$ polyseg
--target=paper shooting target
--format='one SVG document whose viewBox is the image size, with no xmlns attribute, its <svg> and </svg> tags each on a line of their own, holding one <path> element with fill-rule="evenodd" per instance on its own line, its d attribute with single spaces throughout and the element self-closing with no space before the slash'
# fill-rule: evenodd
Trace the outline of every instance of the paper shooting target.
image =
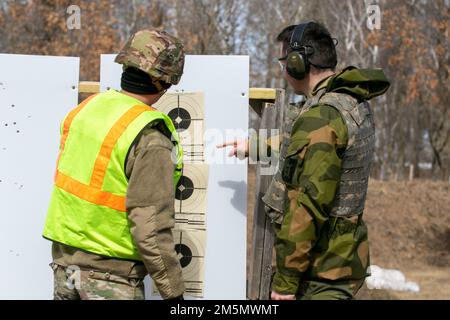
<svg viewBox="0 0 450 320">
<path fill-rule="evenodd" d="M 175 211 L 182 213 L 206 213 L 206 199 L 208 176 L 208 165 L 199 163 L 197 164 L 184 164 L 182 176 L 177 185 L 175 193 Z"/>
<path fill-rule="evenodd" d="M 201 230 L 186 230 L 180 231 L 174 231 L 175 249 L 178 255 L 183 271 L 183 276 L 186 281 L 199 281 L 199 275 L 202 270 L 205 249 L 204 247 L 206 232 Z"/>
<path fill-rule="evenodd" d="M 183 147 L 187 147 L 191 145 L 203 145 L 203 137 L 204 129 L 203 125 L 204 119 L 204 98 L 203 93 L 196 92 L 194 93 L 167 93 L 154 105 L 158 110 L 168 115 L 171 119 L 180 137 Z"/>
<path fill-rule="evenodd" d="M 174 230 L 173 234 L 175 245 L 175 249 L 181 265 L 183 278 L 185 282 L 186 292 L 186 296 L 199 297 L 203 297 L 204 277 L 204 259 L 205 249 L 204 245 L 206 242 L 206 231 L 202 230 Z M 155 284 L 153 282 L 153 294 L 158 294 L 158 292 Z"/>
</svg>

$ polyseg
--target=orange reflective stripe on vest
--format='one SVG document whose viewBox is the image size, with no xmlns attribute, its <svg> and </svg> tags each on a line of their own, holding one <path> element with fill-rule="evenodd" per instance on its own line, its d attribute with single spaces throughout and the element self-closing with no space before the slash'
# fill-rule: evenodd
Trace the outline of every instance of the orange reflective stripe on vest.
<svg viewBox="0 0 450 320">
<path fill-rule="evenodd" d="M 149 110 L 156 110 L 147 106 L 139 105 L 135 106 L 125 113 L 114 125 L 108 133 L 101 147 L 99 154 L 96 159 L 93 171 L 90 182 L 90 186 L 96 188 L 100 188 L 102 187 L 107 167 L 109 163 L 112 151 L 117 141 L 126 129 L 130 123 L 134 120 L 142 113 Z"/>
<path fill-rule="evenodd" d="M 84 184 L 70 177 L 65 175 L 57 169 L 55 176 L 55 185 L 65 191 L 83 200 L 99 205 L 105 206 L 112 209 L 124 212 L 127 210 L 125 204 L 127 198 L 107 192 L 101 190 L 108 165 L 110 161 L 112 151 L 118 140 L 130 124 L 140 115 L 146 111 L 157 110 L 151 107 L 143 105 L 136 105 L 130 109 L 118 119 L 108 133 L 103 142 L 99 153 L 96 159 L 89 185 Z M 95 95 L 88 98 L 69 114 L 64 122 L 60 153 L 58 157 L 58 162 L 64 149 L 65 143 L 70 132 L 70 127 L 75 117 Z"/>
<path fill-rule="evenodd" d="M 124 212 L 126 211 L 125 202 L 125 197 L 115 195 L 111 193 L 103 191 L 99 189 L 82 183 L 65 175 L 59 171 L 57 171 L 55 185 L 59 188 L 69 193 L 74 195 L 79 198 L 89 202 L 107 207 L 116 210 Z"/>
</svg>

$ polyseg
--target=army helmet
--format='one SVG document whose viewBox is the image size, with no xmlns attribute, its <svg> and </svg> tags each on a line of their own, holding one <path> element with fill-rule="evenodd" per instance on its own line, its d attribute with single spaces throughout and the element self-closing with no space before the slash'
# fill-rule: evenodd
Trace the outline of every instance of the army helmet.
<svg viewBox="0 0 450 320">
<path fill-rule="evenodd" d="M 164 31 L 154 30 L 142 30 L 135 33 L 127 42 L 116 57 L 115 62 L 123 65 L 124 69 L 128 67 L 135 67 L 147 73 L 155 80 L 161 80 L 174 85 L 178 84 L 183 73 L 184 63 L 184 52 L 183 45 L 180 40 Z"/>
</svg>

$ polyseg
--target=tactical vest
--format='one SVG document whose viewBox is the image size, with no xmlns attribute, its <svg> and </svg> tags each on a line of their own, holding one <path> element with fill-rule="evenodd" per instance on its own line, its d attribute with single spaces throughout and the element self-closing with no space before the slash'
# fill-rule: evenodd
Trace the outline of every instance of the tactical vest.
<svg viewBox="0 0 450 320">
<path fill-rule="evenodd" d="M 301 107 L 297 105 L 288 107 L 283 127 L 283 139 L 280 150 L 279 159 L 279 167 L 271 182 L 267 191 L 262 200 L 265 204 L 266 213 L 273 223 L 281 224 L 288 203 L 286 186 L 281 175 L 287 151 L 287 146 L 294 121 L 297 117 L 318 104 L 325 104 L 333 107 L 339 111 L 347 127 L 348 133 L 348 140 L 346 149 L 343 156 L 340 181 L 332 208 L 329 216 L 347 216 L 357 215 L 363 212 L 367 189 L 371 163 L 373 158 L 375 143 L 375 129 L 372 114 L 368 102 L 357 103 L 359 102 L 349 95 L 337 93 L 327 93 L 324 87 L 315 96 L 310 99 Z"/>
<path fill-rule="evenodd" d="M 126 158 L 130 148 L 142 130 L 151 123 L 163 122 L 170 133 L 175 147 L 173 155 L 174 167 L 174 187 L 181 176 L 182 164 L 182 150 L 173 124 L 169 117 L 153 108 L 142 104 L 140 101 L 115 91 L 111 90 L 86 99 L 67 115 L 61 127 L 61 140 L 54 185 L 43 234 L 45 238 L 90 252 L 109 257 L 133 260 L 141 260 L 132 238 L 125 205 L 128 179 L 125 173 Z"/>
<path fill-rule="evenodd" d="M 373 159 L 375 146 L 375 128 L 372 113 L 369 104 L 365 101 L 361 102 L 347 94 L 328 92 L 324 88 L 317 93 L 313 98 L 307 101 L 300 114 L 304 113 L 312 107 L 319 104 L 332 106 L 339 111 L 347 127 L 348 133 L 348 140 L 346 148 L 343 154 L 341 170 L 341 176 L 332 207 L 330 211 L 330 216 L 345 217 L 362 214 L 363 213 L 366 196 L 371 165 Z"/>
</svg>

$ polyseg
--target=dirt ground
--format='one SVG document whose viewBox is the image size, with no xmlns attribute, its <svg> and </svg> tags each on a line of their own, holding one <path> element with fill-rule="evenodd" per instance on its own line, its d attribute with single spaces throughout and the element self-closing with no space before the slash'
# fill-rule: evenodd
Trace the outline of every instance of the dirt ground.
<svg viewBox="0 0 450 320">
<path fill-rule="evenodd" d="M 407 281 L 417 282 L 420 287 L 420 292 L 416 293 L 384 290 L 369 290 L 364 286 L 357 295 L 357 299 L 441 299 L 450 300 L 450 183 L 421 180 L 416 180 L 411 182 L 389 181 L 375 181 L 370 181 L 364 216 L 369 229 L 369 235 L 371 255 L 371 263 L 387 269 L 396 269 L 403 272 Z M 255 172 L 254 167 L 249 167 L 248 208 L 248 257 L 250 257 L 251 248 L 254 195 Z"/>
</svg>

